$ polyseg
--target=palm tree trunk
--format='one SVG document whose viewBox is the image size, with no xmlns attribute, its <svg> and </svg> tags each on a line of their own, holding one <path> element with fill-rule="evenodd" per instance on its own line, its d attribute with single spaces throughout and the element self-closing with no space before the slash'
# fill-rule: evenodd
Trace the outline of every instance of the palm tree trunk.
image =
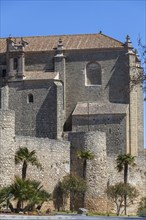
<svg viewBox="0 0 146 220">
<path fill-rule="evenodd" d="M 25 180 L 26 178 L 27 164 L 28 163 L 24 160 L 22 168 L 22 179 Z"/>
<path fill-rule="evenodd" d="M 127 184 L 128 174 L 128 164 L 125 164 L 124 169 L 124 183 Z"/>
<path fill-rule="evenodd" d="M 87 163 L 86 158 L 83 163 L 83 179 L 86 180 L 86 169 Z"/>
<path fill-rule="evenodd" d="M 16 212 L 19 213 L 21 209 L 21 200 L 18 200 L 17 205 Z"/>
<path fill-rule="evenodd" d="M 86 182 L 86 175 L 87 163 L 86 158 L 83 163 L 83 178 Z M 85 191 L 83 194 L 83 207 L 85 207 Z"/>
<path fill-rule="evenodd" d="M 128 176 L 128 164 L 126 163 L 124 167 L 124 180 L 125 186 L 127 184 Z M 128 196 L 124 195 L 124 205 L 125 213 L 123 214 L 127 215 L 127 197 Z"/>
</svg>

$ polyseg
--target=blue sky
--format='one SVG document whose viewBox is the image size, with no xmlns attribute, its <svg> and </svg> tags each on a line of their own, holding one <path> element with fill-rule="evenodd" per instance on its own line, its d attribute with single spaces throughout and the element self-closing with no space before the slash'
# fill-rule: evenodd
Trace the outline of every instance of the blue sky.
<svg viewBox="0 0 146 220">
<path fill-rule="evenodd" d="M 13 36 L 23 36 L 64 34 L 87 33 L 97 33 L 101 30 L 103 33 L 118 39 L 124 41 L 127 34 L 130 35 L 135 47 L 137 46 L 137 41 L 139 34 L 144 42 L 145 34 L 146 5 L 146 1 L 142 0 L 117 1 L 106 0 L 98 1 L 86 0 L 78 1 L 76 0 L 72 1 L 68 0 L 64 1 L 36 0 L 0 0 L 1 4 L 1 14 L 0 21 L 1 25 L 0 34 L 1 37 L 8 37 L 10 33 Z"/>
<path fill-rule="evenodd" d="M 94 1 L 90 0 L 73 0 L 75 1 L 67 0 L 66 1 L 60 0 L 56 0 L 52 1 L 48 0 L 0 0 L 0 37 L 17 36 L 26 36 L 53 35 L 72 34 L 93 33 L 97 33 L 101 31 L 105 34 L 124 42 L 127 34 L 130 35 L 134 47 L 138 49 L 138 38 L 141 38 L 142 43 L 146 45 L 146 0 L 101 0 L 103 1 L 97 0 Z M 146 116 L 145 118 L 145 125 L 146 123 Z M 145 131 L 146 134 L 146 128 Z"/>
</svg>

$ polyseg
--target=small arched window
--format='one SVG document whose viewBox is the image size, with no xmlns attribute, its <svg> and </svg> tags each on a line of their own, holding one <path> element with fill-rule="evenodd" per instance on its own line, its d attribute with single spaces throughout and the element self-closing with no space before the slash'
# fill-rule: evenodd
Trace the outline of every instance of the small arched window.
<svg viewBox="0 0 146 220">
<path fill-rule="evenodd" d="M 85 82 L 87 86 L 101 85 L 101 67 L 99 63 L 95 62 L 91 62 L 87 64 L 86 69 L 86 77 Z"/>
<path fill-rule="evenodd" d="M 33 103 L 34 99 L 32 94 L 29 94 L 28 97 L 27 101 L 28 99 L 28 103 Z"/>
</svg>

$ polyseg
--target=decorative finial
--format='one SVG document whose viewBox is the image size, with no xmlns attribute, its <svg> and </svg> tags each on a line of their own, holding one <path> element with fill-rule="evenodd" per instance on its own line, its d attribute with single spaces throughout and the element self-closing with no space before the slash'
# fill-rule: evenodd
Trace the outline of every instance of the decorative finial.
<svg viewBox="0 0 146 220">
<path fill-rule="evenodd" d="M 58 44 L 62 44 L 62 40 L 63 39 L 59 38 Z"/>
<path fill-rule="evenodd" d="M 130 36 L 128 34 L 126 37 L 127 42 L 131 41 L 130 40 Z"/>
<path fill-rule="evenodd" d="M 63 56 L 63 47 L 64 49 L 63 45 L 62 40 L 60 37 L 57 44 L 57 47 L 53 49 L 57 50 L 56 51 L 56 56 L 54 57 L 59 57 Z"/>
<path fill-rule="evenodd" d="M 132 43 L 129 35 L 127 35 L 126 38 L 126 43 L 127 47 L 133 49 Z"/>
<path fill-rule="evenodd" d="M 138 50 L 136 48 L 135 51 L 136 57 L 137 67 L 141 67 L 141 63 L 140 58 L 138 52 Z"/>
<path fill-rule="evenodd" d="M 24 41 L 23 38 L 24 37 L 21 37 L 21 41 L 19 42 L 24 48 L 27 44 L 28 46 L 28 42 Z"/>
<path fill-rule="evenodd" d="M 60 49 L 58 50 L 63 49 L 63 45 L 62 40 L 63 39 L 59 38 L 57 46 L 57 49 Z"/>
<path fill-rule="evenodd" d="M 57 44 L 57 50 L 59 51 L 63 50 L 63 46 L 62 39 L 60 37 Z"/>
</svg>

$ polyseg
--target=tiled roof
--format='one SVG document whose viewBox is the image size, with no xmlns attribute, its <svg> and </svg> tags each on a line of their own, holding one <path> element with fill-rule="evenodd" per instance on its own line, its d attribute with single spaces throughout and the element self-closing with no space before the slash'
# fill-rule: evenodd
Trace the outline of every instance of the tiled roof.
<svg viewBox="0 0 146 220">
<path fill-rule="evenodd" d="M 90 103 L 80 102 L 78 103 L 77 104 L 73 113 L 73 115 L 86 115 L 91 114 L 89 115 L 104 114 L 122 114 L 127 112 L 127 108 L 128 106 L 127 104 L 123 104 L 107 103 L 108 104 L 100 103 L 102 104 L 94 102 Z"/>
<path fill-rule="evenodd" d="M 45 36 L 41 36 L 27 37 L 23 37 L 24 41 L 28 42 L 28 44 L 25 49 L 25 51 L 50 51 L 54 49 L 56 47 L 59 40 L 60 39 L 61 39 L 65 50 L 76 49 L 85 49 L 100 48 L 98 49 L 107 48 L 123 48 L 123 43 L 110 37 L 103 34 L 80 34 L 78 35 L 63 35 Z M 0 53 L 6 52 L 6 38 L 0 38 Z M 20 39 L 19 37 L 14 39 L 16 39 L 16 41 L 20 41 Z"/>
</svg>

